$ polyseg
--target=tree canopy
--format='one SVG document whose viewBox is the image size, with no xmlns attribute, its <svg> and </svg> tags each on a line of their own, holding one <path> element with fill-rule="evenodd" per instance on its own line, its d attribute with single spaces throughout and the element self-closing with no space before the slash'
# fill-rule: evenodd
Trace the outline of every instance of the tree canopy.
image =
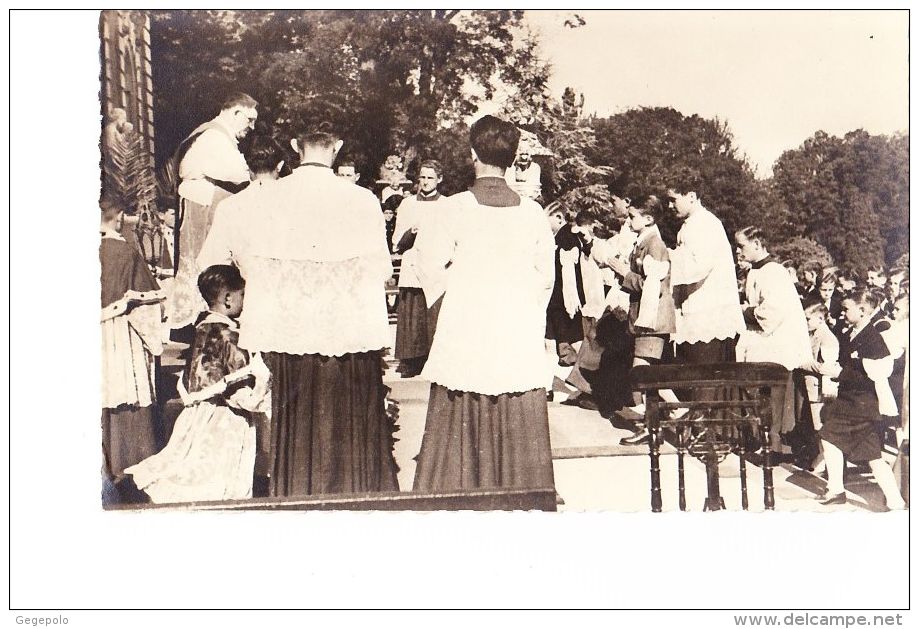
<svg viewBox="0 0 919 629">
<path fill-rule="evenodd" d="M 908 250 L 909 166 L 909 139 L 907 135 L 873 136 L 862 130 L 856 130 L 840 138 L 818 131 L 799 148 L 787 151 L 777 160 L 774 170 L 774 185 L 795 218 L 797 233 L 823 243 L 838 265 L 863 270 L 879 264 L 891 264 Z"/>
<path fill-rule="evenodd" d="M 216 114 L 222 95 L 235 91 L 249 92 L 260 104 L 260 126 L 282 136 L 320 119 L 335 124 L 350 142 L 346 152 L 358 162 L 366 179 L 376 176 L 375 169 L 391 151 L 410 151 L 424 158 L 443 131 L 475 112 L 480 102 L 491 97 L 500 82 L 524 83 L 528 65 L 537 62 L 530 49 L 515 45 L 515 34 L 521 29 L 522 11 L 466 11 L 437 9 L 398 11 L 371 10 L 271 11 L 153 11 L 152 48 L 158 128 L 156 137 L 158 160 L 163 162 L 192 128 Z"/>
<path fill-rule="evenodd" d="M 613 195 L 662 194 L 677 180 L 694 180 L 704 204 L 722 219 L 729 236 L 746 224 L 766 228 L 779 253 L 792 259 L 831 256 L 836 265 L 861 269 L 881 263 L 890 264 L 908 253 L 908 135 L 880 136 L 857 130 L 836 138 L 819 130 L 801 146 L 785 152 L 775 164 L 773 178 L 758 180 L 725 121 L 684 114 L 669 107 L 641 107 L 603 118 L 585 114 L 583 96 L 569 88 L 557 99 L 548 87 L 552 67 L 541 57 L 538 37 L 528 29 L 523 10 L 274 10 L 268 11 L 184 10 L 151 12 L 151 44 L 156 116 L 156 161 L 162 165 L 192 128 L 215 115 L 225 94 L 247 91 L 260 102 L 257 129 L 285 140 L 305 125 L 323 120 L 337 125 L 346 141 L 342 155 L 355 160 L 365 182 L 374 180 L 387 155 L 396 152 L 416 159 L 437 158 L 445 164 L 444 193 L 451 194 L 466 189 L 473 176 L 466 121 L 488 99 L 500 103 L 500 113 L 534 135 L 551 155 L 538 157 L 543 169 L 543 200 L 573 210 L 592 209 L 602 216 L 613 214 Z M 660 225 L 665 239 L 673 243 L 679 224 L 670 216 Z M 575 14 L 564 26 L 575 29 L 585 21 Z"/>
</svg>

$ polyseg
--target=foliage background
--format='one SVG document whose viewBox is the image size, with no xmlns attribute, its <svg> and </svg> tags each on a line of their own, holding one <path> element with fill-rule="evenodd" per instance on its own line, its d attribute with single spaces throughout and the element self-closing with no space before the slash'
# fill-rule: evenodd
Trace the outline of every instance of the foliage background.
<svg viewBox="0 0 919 629">
<path fill-rule="evenodd" d="M 818 130 L 799 147 L 791 147 L 776 161 L 771 178 L 758 180 L 725 121 L 684 114 L 667 107 L 637 108 L 600 119 L 583 111 L 583 98 L 568 88 L 559 99 L 547 89 L 552 67 L 540 57 L 539 38 L 528 29 L 523 10 L 388 10 L 247 11 L 205 10 L 153 11 L 151 28 L 156 120 L 156 163 L 162 166 L 193 127 L 214 116 L 223 97 L 234 91 L 247 91 L 261 103 L 258 131 L 276 136 L 284 146 L 295 130 L 323 119 L 338 126 L 347 141 L 342 157 L 354 159 L 365 183 L 374 181 L 386 155 L 395 152 L 408 156 L 410 176 L 422 158 L 433 157 L 445 162 L 446 174 L 442 190 L 449 195 L 467 188 L 473 177 L 466 124 L 484 102 L 499 102 L 499 112 L 534 134 L 553 155 L 536 158 L 543 168 L 544 203 L 559 203 L 574 212 L 587 208 L 614 223 L 613 197 L 665 192 L 669 183 L 685 177 L 697 181 L 703 203 L 721 218 L 729 235 L 747 224 L 766 228 L 776 254 L 798 261 L 829 257 L 840 267 L 861 270 L 880 263 L 890 264 L 908 253 L 909 135 L 879 136 L 857 129 L 839 138 Z M 663 237 L 673 243 L 678 226 L 672 218 L 662 224 Z"/>
</svg>

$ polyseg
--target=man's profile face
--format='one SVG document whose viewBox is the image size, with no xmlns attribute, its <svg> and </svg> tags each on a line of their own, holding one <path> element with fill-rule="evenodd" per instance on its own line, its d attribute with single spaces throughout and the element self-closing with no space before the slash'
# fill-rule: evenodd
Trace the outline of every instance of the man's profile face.
<svg viewBox="0 0 919 629">
<path fill-rule="evenodd" d="M 681 194 L 673 190 L 668 190 L 668 196 L 669 206 L 674 212 L 678 219 L 684 219 L 688 217 L 692 210 L 695 199 L 695 194 L 691 192 L 685 194 Z"/>
<path fill-rule="evenodd" d="M 419 179 L 419 188 L 422 193 L 427 194 L 434 192 L 439 184 L 442 180 L 442 177 L 438 175 L 434 169 L 429 167 L 420 168 L 418 179 Z"/>
<path fill-rule="evenodd" d="M 235 135 L 239 139 L 245 137 L 251 129 L 253 129 L 258 116 L 256 108 L 240 107 L 234 108 L 233 118 Z"/>
</svg>

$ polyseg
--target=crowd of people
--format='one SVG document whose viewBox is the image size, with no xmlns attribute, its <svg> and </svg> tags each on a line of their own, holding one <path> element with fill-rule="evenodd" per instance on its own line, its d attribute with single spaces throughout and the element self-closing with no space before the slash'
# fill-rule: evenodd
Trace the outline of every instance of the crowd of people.
<svg viewBox="0 0 919 629">
<path fill-rule="evenodd" d="M 845 502 L 844 461 L 867 462 L 891 509 L 905 506 L 895 476 L 880 454 L 887 425 L 908 440 L 905 363 L 908 352 L 908 269 L 875 269 L 863 279 L 810 263 L 799 268 L 770 256 L 768 235 L 757 225 L 733 233 L 737 257 L 719 218 L 704 206 L 700 181 L 672 181 L 664 192 L 637 191 L 600 214 L 539 205 L 539 167 L 519 145 L 520 132 L 513 124 L 488 115 L 471 125 L 470 142 L 476 178 L 469 190 L 446 198 L 438 191 L 445 174 L 438 159 L 420 160 L 414 193 L 405 195 L 402 173 L 377 195 L 360 185 L 354 162 L 339 157 L 345 141 L 325 123 L 304 131 L 291 141 L 299 165 L 285 168 L 285 153 L 270 137 L 255 137 L 244 157 L 237 142 L 254 128 L 259 104 L 243 93 L 227 99 L 216 118 L 198 127 L 179 148 L 179 209 L 173 255 L 175 278 L 164 292 L 121 228 L 123 208 L 103 194 L 101 232 L 105 478 L 119 501 L 179 502 L 399 490 L 393 453 L 395 421 L 388 409 L 383 359 L 391 349 L 402 378 L 421 377 L 432 384 L 413 490 L 429 492 L 489 488 L 550 488 L 554 486 L 547 406 L 559 402 L 634 420 L 634 434 L 621 440 L 624 447 L 645 444 L 644 401 L 629 385 L 630 368 L 667 362 L 702 364 L 738 361 L 780 363 L 789 372 L 789 395 L 774 410 L 774 448 L 799 466 L 827 476 L 826 505 Z M 164 346 L 163 322 L 173 338 L 189 343 L 177 390 L 183 406 L 167 445 L 158 451 L 154 431 L 159 356 Z M 385 285 L 394 281 L 393 255 L 399 259 L 396 342 L 390 335 Z M 658 226 L 669 211 L 682 222 L 674 248 L 667 247 Z M 681 392 L 661 391 L 662 399 L 678 404 Z"/>
</svg>

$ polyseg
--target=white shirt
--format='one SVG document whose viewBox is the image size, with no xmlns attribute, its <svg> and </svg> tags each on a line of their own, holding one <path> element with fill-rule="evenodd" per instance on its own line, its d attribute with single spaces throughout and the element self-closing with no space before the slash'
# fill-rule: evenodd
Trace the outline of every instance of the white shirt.
<svg viewBox="0 0 919 629">
<path fill-rule="evenodd" d="M 544 350 L 545 313 L 554 280 L 554 238 L 544 212 L 537 203 L 523 198 L 519 207 L 482 207 L 470 191 L 449 197 L 437 221 L 419 232 L 417 241 L 419 276 L 430 304 L 442 285 L 445 291 L 432 348 L 422 376 L 452 390 L 494 395 L 544 388 L 549 375 Z M 427 283 L 433 278 L 434 289 Z"/>
<path fill-rule="evenodd" d="M 751 268 L 747 276 L 745 290 L 747 302 L 753 309 L 753 314 L 761 329 L 742 332 L 738 345 L 738 360 L 744 362 L 773 362 L 781 364 L 788 370 L 804 367 L 814 362 L 806 319 L 799 296 L 787 271 L 781 264 L 771 261 L 758 268 Z"/>
<path fill-rule="evenodd" d="M 244 191 L 221 202 L 198 262 L 205 263 L 230 258 L 236 262 L 246 280 L 245 304 L 240 319 L 239 346 L 249 350 L 332 356 L 376 350 L 391 344 L 383 283 L 392 275 L 392 265 L 386 241 L 384 219 L 373 193 L 335 175 L 329 168 L 302 166 L 289 176 L 262 187 Z"/>
<path fill-rule="evenodd" d="M 213 196 L 215 185 L 203 178 L 206 176 L 217 180 L 235 183 L 242 183 L 250 180 L 250 172 L 244 157 L 238 148 L 238 144 L 232 131 L 223 132 L 216 129 L 207 129 L 194 140 L 184 156 L 179 167 L 179 175 L 181 182 L 178 189 L 180 196 L 201 205 L 210 205 Z M 222 126 L 219 120 L 215 119 L 213 123 Z"/>
<path fill-rule="evenodd" d="M 394 247 L 398 244 L 404 234 L 414 228 L 419 229 L 422 224 L 431 220 L 436 220 L 436 214 L 445 203 L 446 197 L 441 196 L 435 201 L 421 201 L 415 196 L 406 198 L 399 206 L 392 241 Z M 402 288 L 421 288 L 416 269 L 417 253 L 414 247 L 403 253 L 398 286 Z"/>
<path fill-rule="evenodd" d="M 671 271 L 671 283 L 676 305 L 676 332 L 671 336 L 674 341 L 680 343 L 708 342 L 717 339 L 723 340 L 733 337 L 746 329 L 740 304 L 736 273 L 730 244 L 720 220 L 705 208 L 699 208 L 686 218 L 678 234 L 676 249 L 670 251 Z"/>
</svg>

